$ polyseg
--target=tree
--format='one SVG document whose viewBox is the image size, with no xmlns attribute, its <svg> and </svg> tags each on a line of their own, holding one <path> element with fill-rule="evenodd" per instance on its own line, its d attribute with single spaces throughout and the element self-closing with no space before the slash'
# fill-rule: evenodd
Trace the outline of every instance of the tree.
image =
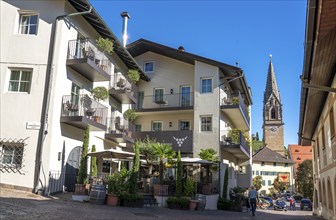
<svg viewBox="0 0 336 220">
<path fill-rule="evenodd" d="M 136 141 L 136 143 L 139 147 L 139 150 L 140 154 L 144 155 L 144 157 L 149 167 L 148 168 L 148 173 L 149 175 L 152 174 L 153 166 L 156 162 L 157 158 L 157 156 L 155 152 L 153 147 L 156 142 L 155 139 L 150 139 L 149 136 L 146 136 L 146 137 L 143 141 L 139 140 Z"/>
<path fill-rule="evenodd" d="M 256 134 L 256 141 L 259 141 L 259 135 L 257 131 Z"/>
<path fill-rule="evenodd" d="M 205 149 L 201 149 L 199 154 L 198 155 L 201 159 L 209 161 L 216 163 L 216 165 L 212 165 L 211 168 L 212 170 L 216 171 L 218 167 L 217 165 L 219 161 L 218 159 L 217 152 L 212 148 L 209 148 Z"/>
<path fill-rule="evenodd" d="M 78 174 L 77 181 L 79 184 L 87 183 L 87 158 L 89 142 L 90 129 L 89 125 L 87 125 L 85 130 L 83 143 L 81 155 L 79 170 Z"/>
<path fill-rule="evenodd" d="M 93 156 L 92 158 L 91 156 L 91 170 L 90 168 L 91 172 L 91 176 L 96 177 L 97 175 L 97 158 Z M 95 145 L 92 145 L 91 153 L 92 152 L 96 152 L 96 148 Z"/>
<path fill-rule="evenodd" d="M 298 169 L 296 175 L 296 180 L 298 192 L 302 194 L 303 196 L 304 197 L 312 199 L 313 195 L 313 188 L 314 184 L 313 181 L 313 177 L 312 160 L 306 160 L 299 164 Z"/>
<path fill-rule="evenodd" d="M 257 176 L 252 179 L 252 183 L 255 188 L 256 191 L 259 191 L 262 187 L 262 176 Z"/>
<path fill-rule="evenodd" d="M 228 166 L 226 166 L 224 177 L 223 186 L 222 198 L 225 199 L 227 199 L 228 185 Z"/>
<path fill-rule="evenodd" d="M 183 176 L 182 172 L 183 172 L 180 150 L 178 151 L 177 162 L 177 168 L 176 185 L 176 197 L 180 197 L 182 193 L 182 174 Z"/>
<path fill-rule="evenodd" d="M 138 146 L 137 142 L 134 146 L 134 151 L 135 155 L 134 157 L 133 166 L 131 174 L 130 182 L 130 186 L 129 190 L 130 194 L 136 194 L 137 184 L 137 179 L 139 171 L 140 165 L 139 144 Z"/>
<path fill-rule="evenodd" d="M 273 183 L 274 189 L 278 191 L 278 193 L 280 193 L 287 189 L 288 188 L 288 184 L 285 182 L 280 182 L 279 180 L 279 176 L 275 178 Z"/>
<path fill-rule="evenodd" d="M 159 143 L 158 142 L 153 145 L 155 156 L 156 154 L 158 159 L 159 159 L 160 179 L 160 182 L 162 185 L 163 181 L 163 175 L 164 167 L 163 160 L 166 159 L 172 159 L 175 155 L 175 150 L 174 152 L 172 148 L 169 144 L 165 144 Z"/>
</svg>

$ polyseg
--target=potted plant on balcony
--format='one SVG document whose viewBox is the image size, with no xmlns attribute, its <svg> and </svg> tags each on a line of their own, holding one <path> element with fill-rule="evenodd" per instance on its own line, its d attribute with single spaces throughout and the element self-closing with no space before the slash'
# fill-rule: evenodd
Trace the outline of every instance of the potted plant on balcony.
<svg viewBox="0 0 336 220">
<path fill-rule="evenodd" d="M 106 38 L 98 37 L 100 38 L 96 39 L 96 45 L 105 52 L 110 55 L 113 53 L 113 43 L 110 39 Z"/>
<path fill-rule="evenodd" d="M 140 75 L 139 71 L 134 69 L 130 69 L 128 72 L 128 76 L 131 81 L 135 84 L 140 80 Z"/>
<path fill-rule="evenodd" d="M 136 112 L 132 109 L 127 109 L 129 110 L 126 110 L 123 114 L 124 119 L 130 122 L 136 121 L 134 120 L 138 117 L 137 116 Z"/>
<path fill-rule="evenodd" d="M 99 100 L 104 100 L 108 99 L 109 95 L 109 93 L 106 87 L 102 86 L 97 86 L 99 87 L 96 87 L 91 90 L 91 95 L 92 93 L 93 98 L 99 102 L 101 101 Z M 95 121 L 99 123 L 101 122 L 101 120 L 102 116 L 100 115 L 97 115 L 93 116 Z"/>
</svg>

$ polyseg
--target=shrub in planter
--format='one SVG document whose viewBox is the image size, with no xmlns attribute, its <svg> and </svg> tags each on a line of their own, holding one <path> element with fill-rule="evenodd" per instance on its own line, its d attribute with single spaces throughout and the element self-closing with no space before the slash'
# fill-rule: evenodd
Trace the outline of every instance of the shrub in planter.
<svg viewBox="0 0 336 220">
<path fill-rule="evenodd" d="M 129 110 L 126 110 L 123 114 L 124 119 L 129 121 L 132 122 L 137 118 L 137 116 L 136 112 L 132 109 L 127 109 Z"/>
<path fill-rule="evenodd" d="M 128 72 L 128 76 L 133 83 L 137 83 L 140 79 L 140 74 L 138 70 L 130 69 Z"/>
<path fill-rule="evenodd" d="M 121 199 L 123 202 L 123 206 L 130 207 L 143 207 L 143 196 L 138 194 L 135 194 L 125 193 L 121 195 Z"/>
<path fill-rule="evenodd" d="M 106 38 L 98 37 L 100 38 L 96 39 L 96 45 L 101 49 L 108 54 L 110 54 L 111 55 L 113 51 L 113 43 L 110 39 Z"/>
<path fill-rule="evenodd" d="M 167 201 L 168 208 L 173 209 L 182 209 L 187 210 L 189 207 L 189 198 L 183 197 L 169 197 L 168 196 Z"/>
<path fill-rule="evenodd" d="M 232 210 L 233 206 L 234 206 L 234 202 L 225 198 L 219 198 L 217 204 L 217 209 L 220 210 Z"/>
</svg>

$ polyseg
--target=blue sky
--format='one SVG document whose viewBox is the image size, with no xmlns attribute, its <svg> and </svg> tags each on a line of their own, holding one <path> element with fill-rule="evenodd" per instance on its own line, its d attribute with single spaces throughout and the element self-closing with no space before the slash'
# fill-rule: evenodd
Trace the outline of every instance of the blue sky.
<svg viewBox="0 0 336 220">
<path fill-rule="evenodd" d="M 128 11 L 131 17 L 128 24 L 129 43 L 142 38 L 158 43 L 175 48 L 181 45 L 189 52 L 235 66 L 236 60 L 243 70 L 253 94 L 252 119 L 252 133 L 258 132 L 262 139 L 262 118 L 263 100 L 269 61 L 269 55 L 272 54 L 272 59 L 283 106 L 283 111 L 285 138 L 285 147 L 289 144 L 297 144 L 298 136 L 300 93 L 301 84 L 299 77 L 302 72 L 305 34 L 306 12 L 307 2 L 302 0 L 290 1 L 286 0 L 282 1 L 219 1 L 176 1 L 157 1 L 97 0 L 89 0 L 94 7 L 116 35 L 121 41 L 122 19 L 119 14 L 124 11 Z"/>
</svg>

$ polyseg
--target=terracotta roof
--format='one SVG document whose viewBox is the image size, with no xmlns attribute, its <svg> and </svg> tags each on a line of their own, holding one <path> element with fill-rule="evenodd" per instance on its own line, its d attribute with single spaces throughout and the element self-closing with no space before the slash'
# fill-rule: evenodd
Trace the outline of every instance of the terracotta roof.
<svg viewBox="0 0 336 220">
<path fill-rule="evenodd" d="M 252 159 L 253 161 L 270 162 L 287 163 L 293 164 L 294 163 L 293 160 L 287 158 L 274 151 L 273 151 L 267 147 L 264 147 L 261 149 L 253 155 Z"/>
</svg>

